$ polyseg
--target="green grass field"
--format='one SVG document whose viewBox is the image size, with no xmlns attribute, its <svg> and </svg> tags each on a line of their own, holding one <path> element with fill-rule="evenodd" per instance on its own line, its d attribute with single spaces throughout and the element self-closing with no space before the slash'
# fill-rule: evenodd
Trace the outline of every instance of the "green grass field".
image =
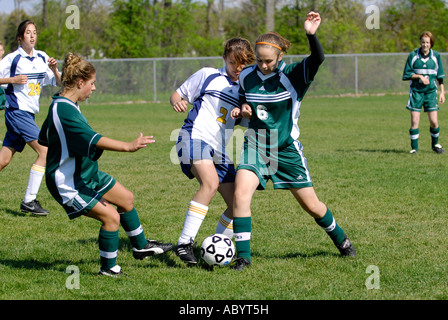
<svg viewBox="0 0 448 320">
<path fill-rule="evenodd" d="M 38 218 L 20 212 L 19 207 L 26 187 L 29 170 L 36 154 L 28 147 L 14 157 L 12 162 L 0 175 L 0 300 L 9 300 L 260 300 L 448 300 L 446 249 L 447 199 L 447 155 L 437 155 L 431 151 L 428 119 L 422 114 L 420 129 L 420 152 L 416 155 L 408 155 L 410 115 L 405 107 L 407 96 L 377 96 L 373 97 L 308 98 L 302 102 L 300 123 L 302 142 L 318 196 L 329 207 L 356 247 L 358 254 L 357 258 L 342 258 L 326 234 L 299 206 L 288 191 L 274 191 L 270 183 L 266 191 L 257 191 L 253 201 L 252 235 L 253 265 L 240 273 L 224 267 L 210 271 L 202 266 L 186 267 L 173 252 L 141 261 L 134 260 L 126 234 L 120 228 L 120 246 L 118 262 L 129 277 L 117 279 L 97 276 L 99 268 L 98 236 L 99 222 L 83 217 L 70 221 L 64 211 L 52 198 L 43 183 L 38 198 L 51 213 L 47 218 Z M 129 141 L 137 137 L 140 131 L 156 137 L 156 143 L 136 153 L 105 152 L 100 160 L 100 169 L 109 173 L 134 193 L 136 206 L 147 237 L 176 243 L 181 231 L 188 203 L 196 191 L 198 182 L 188 180 L 170 159 L 175 137 L 170 139 L 171 133 L 182 125 L 185 114 L 175 114 L 168 103 L 158 104 L 109 105 L 83 104 L 81 108 L 94 129 L 108 137 Z M 224 209 L 224 201 L 216 195 L 196 240 L 200 244 L 205 237 L 214 232 L 218 218 Z M 448 146 L 448 115 L 443 104 L 438 118 L 442 127 L 440 144 Z M 79 269 L 79 289 L 70 288 L 72 267 Z M 42 106 L 36 122 L 43 123 L 48 106 Z M 5 128 L 3 121 L 0 126 L 0 137 L 4 136 Z M 378 271 L 371 274 L 372 265 Z"/>
</svg>

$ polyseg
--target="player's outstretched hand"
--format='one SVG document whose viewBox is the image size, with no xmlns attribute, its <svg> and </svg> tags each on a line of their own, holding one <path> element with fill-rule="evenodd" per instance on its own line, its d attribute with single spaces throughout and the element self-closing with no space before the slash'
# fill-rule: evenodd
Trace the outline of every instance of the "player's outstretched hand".
<svg viewBox="0 0 448 320">
<path fill-rule="evenodd" d="M 57 70 L 57 66 L 58 64 L 57 60 L 52 57 L 50 59 L 49 57 L 48 63 L 48 67 L 49 65 L 50 69 L 54 71 L 55 70 Z"/>
<path fill-rule="evenodd" d="M 318 12 L 310 11 L 307 16 L 304 24 L 304 28 L 307 34 L 312 35 L 314 35 L 319 27 L 321 22 L 321 18 L 319 13 Z"/>
<path fill-rule="evenodd" d="M 149 144 L 154 143 L 155 141 L 153 138 L 153 136 L 143 136 L 143 133 L 140 133 L 139 137 L 133 141 L 129 143 L 129 152 L 134 152 L 142 148 L 144 148 Z"/>
</svg>

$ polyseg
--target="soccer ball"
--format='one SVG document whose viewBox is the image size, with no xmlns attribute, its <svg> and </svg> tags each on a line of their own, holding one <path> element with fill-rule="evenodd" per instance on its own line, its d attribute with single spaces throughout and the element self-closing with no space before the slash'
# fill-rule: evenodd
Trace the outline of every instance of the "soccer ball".
<svg viewBox="0 0 448 320">
<path fill-rule="evenodd" d="M 225 235 L 221 234 L 214 234 L 207 237 L 203 242 L 201 246 L 201 258 L 210 266 L 224 266 L 230 263 L 235 253 L 235 248 L 233 243 L 231 239 Z"/>
</svg>

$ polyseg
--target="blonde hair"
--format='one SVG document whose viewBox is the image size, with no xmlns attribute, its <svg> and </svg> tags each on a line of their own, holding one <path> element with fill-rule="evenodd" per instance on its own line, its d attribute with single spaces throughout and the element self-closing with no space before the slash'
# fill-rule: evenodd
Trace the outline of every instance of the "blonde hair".
<svg viewBox="0 0 448 320">
<path fill-rule="evenodd" d="M 271 32 L 260 35 L 257 39 L 256 42 L 256 46 L 260 45 L 269 46 L 273 47 L 282 52 L 287 52 L 287 51 L 291 46 L 291 45 L 290 41 L 284 38 L 280 35 L 277 33 Z"/>
<path fill-rule="evenodd" d="M 254 52 L 249 40 L 242 38 L 233 38 L 226 41 L 223 54 L 226 58 L 232 52 L 237 63 L 240 64 L 250 64 L 256 60 Z"/>
<path fill-rule="evenodd" d="M 65 58 L 64 63 L 61 79 L 62 84 L 63 88 L 68 89 L 74 88 L 80 79 L 86 81 L 92 78 L 96 71 L 95 67 L 89 62 L 85 60 L 78 54 L 68 53 Z"/>
</svg>

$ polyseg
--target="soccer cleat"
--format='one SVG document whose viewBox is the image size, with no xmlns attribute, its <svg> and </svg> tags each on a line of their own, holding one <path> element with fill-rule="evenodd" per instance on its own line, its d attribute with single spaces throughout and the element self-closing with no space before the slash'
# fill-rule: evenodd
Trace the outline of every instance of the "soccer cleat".
<svg viewBox="0 0 448 320">
<path fill-rule="evenodd" d="M 194 243 L 180 244 L 175 247 L 175 252 L 178 257 L 183 261 L 188 264 L 197 264 L 198 262 L 194 254 L 193 248 L 196 244 L 196 242 Z"/>
<path fill-rule="evenodd" d="M 416 154 L 418 151 L 419 150 L 413 149 L 408 153 L 412 154 Z"/>
<path fill-rule="evenodd" d="M 342 256 L 356 256 L 356 252 L 348 237 L 345 234 L 345 237 L 342 243 L 338 245 L 337 243 L 336 246 L 340 252 Z"/>
<path fill-rule="evenodd" d="M 99 272 L 99 275 L 103 275 L 111 277 L 116 277 L 125 276 L 127 275 L 123 273 L 121 267 L 118 265 L 116 265 L 110 269 L 104 270 L 101 268 Z"/>
<path fill-rule="evenodd" d="M 252 263 L 242 257 L 238 257 L 240 258 L 235 259 L 232 266 L 231 265 L 231 269 L 236 270 L 241 272 L 245 267 L 249 267 L 251 264 Z"/>
<path fill-rule="evenodd" d="M 435 152 L 439 154 L 443 154 L 445 152 L 441 145 L 439 144 L 437 144 L 433 146 L 432 149 Z"/>
<path fill-rule="evenodd" d="M 47 216 L 49 213 L 49 211 L 43 208 L 42 207 L 39 202 L 39 201 L 35 199 L 27 203 L 26 203 L 22 201 L 20 208 L 22 212 L 28 213 L 27 212 L 40 216 Z"/>
<path fill-rule="evenodd" d="M 161 243 L 155 240 L 148 240 L 148 241 L 144 248 L 140 249 L 133 248 L 133 255 L 135 259 L 137 259 L 141 260 L 147 257 L 164 253 L 172 249 L 173 245 L 170 243 Z"/>
</svg>

